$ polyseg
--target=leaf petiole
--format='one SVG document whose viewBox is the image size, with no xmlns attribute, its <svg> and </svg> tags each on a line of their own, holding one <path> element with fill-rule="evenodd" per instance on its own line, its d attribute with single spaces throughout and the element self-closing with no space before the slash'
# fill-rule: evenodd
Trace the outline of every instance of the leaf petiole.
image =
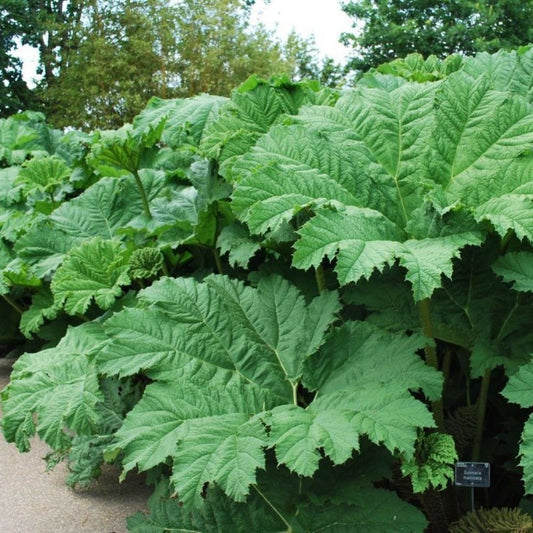
<svg viewBox="0 0 533 533">
<path fill-rule="evenodd" d="M 287 527 L 286 533 L 293 533 L 294 531 L 292 527 L 289 523 L 284 517 L 281 513 L 267 497 L 261 492 L 256 484 L 251 485 L 254 489 L 260 496 L 265 502 L 283 522 Z"/>
</svg>

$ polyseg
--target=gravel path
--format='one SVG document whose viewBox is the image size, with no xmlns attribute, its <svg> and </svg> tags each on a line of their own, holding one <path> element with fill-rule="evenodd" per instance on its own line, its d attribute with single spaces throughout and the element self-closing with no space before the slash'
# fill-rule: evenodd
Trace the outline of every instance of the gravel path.
<svg viewBox="0 0 533 533">
<path fill-rule="evenodd" d="M 117 480 L 118 476 L 116 471 L 107 471 L 94 486 L 86 490 L 72 490 L 63 483 L 68 471 L 64 464 L 60 464 L 51 472 L 46 472 L 43 458 L 48 452 L 47 446 L 37 439 L 33 439 L 31 451 L 22 455 L 13 444 L 7 443 L 0 432 L 0 533 L 126 533 L 125 518 L 139 510 L 144 509 L 150 491 L 138 478 L 132 477 L 120 485 Z M 10 362 L 0 358 L 0 390 L 8 383 Z"/>
</svg>

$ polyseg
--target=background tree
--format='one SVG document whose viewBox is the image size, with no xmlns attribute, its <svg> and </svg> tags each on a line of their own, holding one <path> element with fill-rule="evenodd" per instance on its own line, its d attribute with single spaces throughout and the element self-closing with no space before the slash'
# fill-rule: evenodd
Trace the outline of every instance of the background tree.
<svg viewBox="0 0 533 533">
<path fill-rule="evenodd" d="M 299 70 L 299 62 L 295 52 L 296 46 L 312 55 L 313 43 L 293 35 L 287 43 L 281 43 L 263 26 L 252 26 L 249 21 L 249 4 L 240 0 L 183 0 L 178 3 L 175 21 L 175 30 L 177 43 L 177 55 L 173 63 L 174 73 L 174 85 L 169 89 L 174 95 L 187 96 L 203 92 L 219 95 L 229 95 L 231 89 L 242 82 L 253 73 L 266 77 L 276 74 L 285 73 L 295 76 L 302 74 Z"/>
<path fill-rule="evenodd" d="M 354 34 L 343 34 L 343 44 L 354 47 L 355 55 L 348 68 L 365 70 L 384 62 L 416 52 L 427 56 L 433 54 L 441 58 L 453 53 L 471 54 L 481 51 L 494 52 L 501 48 L 512 48 L 533 41 L 533 0 L 491 0 L 487 1 L 467 0 L 354 0 L 344 3 L 343 10 L 354 19 Z"/>
<path fill-rule="evenodd" d="M 161 95 L 163 82 L 162 77 L 165 48 L 164 40 L 166 31 L 160 29 L 168 26 L 172 15 L 163 2 L 156 0 L 134 1 L 125 0 L 117 2 L 93 2 L 85 7 L 85 11 L 76 35 L 77 43 L 62 50 L 60 65 L 56 74 L 49 78 L 45 76 L 39 87 L 39 93 L 45 105 L 46 112 L 51 123 L 58 127 L 72 126 L 89 129 L 96 127 L 117 127 L 129 120 L 143 108 L 152 95 Z"/>
<path fill-rule="evenodd" d="M 284 52 L 287 59 L 291 65 L 291 71 L 296 79 L 318 79 L 323 86 L 336 87 L 342 85 L 344 79 L 343 74 L 343 67 L 331 58 L 327 57 L 320 61 L 317 47 L 313 38 L 304 40 L 294 31 L 289 34 L 286 42 Z"/>
<path fill-rule="evenodd" d="M 22 77 L 22 62 L 12 54 L 17 46 L 17 36 L 33 33 L 32 17 L 29 17 L 25 2 L 18 0 L 3 0 L 0 11 L 0 117 L 4 117 L 33 105 L 32 94 Z"/>
<path fill-rule="evenodd" d="M 18 37 L 39 50 L 41 80 L 34 92 L 42 104 L 51 124 L 57 127 L 73 126 L 86 129 L 116 127 L 135 116 L 152 96 L 168 97 L 187 96 L 204 92 L 225 96 L 254 72 L 264 77 L 284 73 L 294 76 L 307 76 L 311 69 L 319 78 L 319 68 L 312 42 L 292 36 L 287 43 L 281 43 L 263 27 L 252 27 L 249 21 L 250 3 L 243 0 L 181 0 L 172 4 L 161 0 L 16 0 L 12 0 L 6 11 L 15 21 L 27 17 L 26 27 L 9 28 L 10 43 Z M 329 64 L 328 72 L 335 70 Z"/>
</svg>

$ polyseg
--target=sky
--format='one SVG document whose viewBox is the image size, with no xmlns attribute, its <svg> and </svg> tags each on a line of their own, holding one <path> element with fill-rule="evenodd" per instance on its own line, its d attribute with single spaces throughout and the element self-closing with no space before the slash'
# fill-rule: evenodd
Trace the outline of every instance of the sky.
<svg viewBox="0 0 533 533">
<path fill-rule="evenodd" d="M 271 0 L 268 4 L 263 0 L 258 0 L 252 10 L 252 23 L 259 21 L 268 28 L 275 31 L 278 38 L 285 39 L 293 29 L 304 38 L 314 34 L 317 47 L 322 57 L 328 56 L 340 63 L 344 63 L 350 50 L 338 42 L 341 33 L 352 31 L 352 20 L 341 9 L 339 0 Z"/>
<path fill-rule="evenodd" d="M 340 63 L 345 63 L 349 50 L 338 42 L 341 32 L 350 32 L 352 21 L 341 9 L 339 0 L 271 0 L 267 3 L 263 0 L 258 0 L 252 9 L 251 18 L 252 25 L 259 22 L 274 32 L 277 37 L 282 40 L 286 39 L 290 32 L 294 30 L 303 38 L 314 36 L 317 48 L 322 58 L 328 56 Z M 17 55 L 23 60 L 23 78 L 30 83 L 35 76 L 38 58 L 36 50 L 28 46 L 20 47 Z"/>
</svg>

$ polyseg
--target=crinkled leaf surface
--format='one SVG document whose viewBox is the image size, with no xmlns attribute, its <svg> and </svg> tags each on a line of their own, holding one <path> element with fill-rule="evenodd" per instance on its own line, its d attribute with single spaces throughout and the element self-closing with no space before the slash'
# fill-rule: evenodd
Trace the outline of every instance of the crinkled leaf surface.
<svg viewBox="0 0 533 533">
<path fill-rule="evenodd" d="M 266 399 L 241 382 L 240 386 L 230 383 L 212 386 L 210 394 L 206 395 L 196 384 L 181 380 L 176 383 L 155 383 L 147 388 L 142 399 L 128 415 L 123 426 L 116 434 L 116 445 L 125 452 L 124 473 L 136 466 L 143 471 L 164 462 L 170 456 L 173 460 L 173 481 L 181 501 L 196 506 L 200 504 L 203 485 L 207 482 L 216 482 L 229 496 L 238 501 L 243 501 L 249 490 L 249 485 L 255 482 L 255 473 L 258 468 L 264 468 L 264 455 L 263 448 L 267 445 L 266 430 L 259 420 L 250 420 L 250 413 L 260 411 Z"/>
<path fill-rule="evenodd" d="M 41 278 L 47 276 L 57 269 L 62 262 L 68 251 L 81 241 L 74 235 L 68 235 L 56 227 L 49 221 L 42 221 L 38 220 L 29 228 L 28 232 L 20 237 L 15 244 L 14 249 L 22 259 L 32 266 L 35 273 Z"/>
<path fill-rule="evenodd" d="M 284 405 L 275 408 L 266 416 L 266 422 L 270 429 L 270 441 L 276 450 L 276 456 L 279 462 L 287 465 L 290 470 L 304 476 L 312 476 L 316 471 L 322 458 L 321 449 L 331 459 L 334 464 L 341 464 L 350 458 L 354 450 L 359 450 L 360 428 L 352 422 L 353 416 L 349 409 L 335 408 L 318 410 L 306 409 L 293 405 Z"/>
<path fill-rule="evenodd" d="M 316 214 L 301 226 L 295 248 L 294 265 L 302 269 L 319 265 L 324 258 L 337 259 L 336 269 L 341 285 L 356 281 L 397 261 L 407 270 L 406 279 L 411 282 L 415 300 L 427 299 L 453 271 L 453 261 L 465 246 L 482 244 L 483 236 L 465 208 L 473 211 L 477 222 L 489 220 L 503 237 L 511 230 L 520 238 L 532 239 L 530 184 L 533 159 L 529 154 L 533 144 L 533 112 L 530 104 L 522 95 L 494 89 L 484 77 L 475 78 L 463 72 L 456 72 L 441 82 L 418 84 L 408 82 L 362 86 L 342 96 L 334 107 L 306 106 L 291 123 L 272 127 L 249 152 L 236 160 L 233 167 L 235 186 L 232 205 L 237 216 L 255 233 L 265 234 L 298 217 L 302 210 Z M 437 216 L 436 225 L 422 212 L 432 206 Z"/>
<path fill-rule="evenodd" d="M 441 397 L 442 375 L 427 365 L 416 353 L 425 345 L 425 339 L 416 335 L 408 336 L 389 333 L 367 323 L 352 322 L 332 332 L 324 346 L 306 362 L 304 382 L 309 389 L 318 391 L 316 397 L 307 409 L 313 414 L 334 409 L 339 411 L 359 432 L 365 434 L 376 443 L 382 443 L 392 451 L 396 449 L 411 457 L 419 427 L 433 427 L 434 423 L 424 404 L 412 397 L 409 391 L 421 388 L 430 399 Z M 323 448 L 328 454 L 328 446 Z"/>
<path fill-rule="evenodd" d="M 104 373 L 127 375 L 143 370 L 153 379 L 164 381 L 148 387 L 143 398 L 127 417 L 123 427 L 117 434 L 117 446 L 125 451 L 124 463 L 126 471 L 136 466 L 144 470 L 165 461 L 170 455 L 174 462 L 172 478 L 181 499 L 188 504 L 198 504 L 204 482 L 215 482 L 232 498 L 242 501 L 255 477 L 255 470 L 264 464 L 264 448 L 269 445 L 265 427 L 259 416 L 265 409 L 294 402 L 304 362 L 322 344 L 324 334 L 339 308 L 336 293 L 327 293 L 315 299 L 309 307 L 298 290 L 280 277 L 262 278 L 256 289 L 222 276 L 211 276 L 202 283 L 183 278 L 163 278 L 140 294 L 144 309 L 127 309 L 109 319 L 104 326 L 112 341 L 99 354 L 98 363 Z M 208 380 L 210 393 L 206 395 L 202 387 Z"/>
<path fill-rule="evenodd" d="M 107 374 L 129 375 L 141 371 L 157 381 L 146 389 L 144 397 L 128 415 L 117 435 L 116 448 L 123 451 L 125 472 L 136 466 L 144 470 L 164 462 L 171 456 L 173 463 L 172 480 L 180 499 L 187 505 L 198 506 L 204 483 L 213 482 L 238 502 L 245 497 L 258 469 L 264 466 L 264 448 L 274 447 L 279 462 L 301 475 L 311 476 L 318 467 L 322 450 L 336 465 L 345 462 L 359 446 L 359 434 L 365 434 L 375 441 L 409 456 L 413 453 L 417 428 L 434 426 L 434 422 L 426 407 L 409 393 L 409 389 L 422 389 L 431 398 L 439 397 L 442 380 L 440 374 L 425 365 L 416 352 L 426 344 L 425 338 L 396 336 L 364 323 L 348 325 L 332 334 L 323 348 L 324 336 L 339 309 L 336 293 L 324 293 L 308 305 L 296 289 L 280 277 L 262 278 L 256 289 L 219 275 L 211 276 L 201 283 L 188 279 L 162 279 L 140 294 L 142 309 L 126 309 L 106 321 L 105 328 L 111 340 L 97 355 L 98 366 Z M 318 395 L 306 410 L 296 406 L 298 385 L 302 381 Z M 209 382 L 209 395 L 202 387 Z M 375 382 L 380 382 L 379 394 L 375 388 Z"/>
<path fill-rule="evenodd" d="M 147 106 L 135 119 L 133 125 L 133 136 L 143 134 L 151 129 L 155 130 L 164 122 L 161 137 L 162 142 L 171 147 L 179 147 L 185 143 L 196 145 L 200 143 L 205 129 L 217 118 L 220 108 L 227 102 L 227 98 L 213 95 L 204 94 L 184 99 L 165 100 L 155 97 L 150 100 Z"/>
<path fill-rule="evenodd" d="M 418 443 L 416 456 L 413 460 L 402 463 L 402 471 L 404 475 L 409 476 L 415 493 L 422 493 L 429 489 L 435 489 L 440 490 L 445 488 L 449 482 L 454 476 L 454 465 L 458 458 L 453 437 L 451 435 L 434 432 L 427 435 L 422 436 Z"/>
<path fill-rule="evenodd" d="M 72 432 L 79 434 L 91 434 L 98 426 L 101 417 L 96 406 L 104 399 L 99 387 L 96 365 L 90 360 L 90 356 L 104 340 L 101 328 L 93 323 L 69 331 L 59 344 L 55 347 L 35 353 L 24 354 L 15 364 L 10 383 L 2 392 L 2 405 L 3 411 L 2 428 L 7 441 L 15 442 L 20 451 L 27 451 L 29 447 L 29 438 L 37 431 L 40 437 L 55 450 L 64 449 L 72 439 Z M 37 426 L 33 416 L 37 414 Z"/>
<path fill-rule="evenodd" d="M 251 237 L 246 227 L 238 223 L 235 223 L 223 228 L 217 240 L 217 246 L 220 250 L 222 254 L 228 254 L 229 263 L 235 266 L 240 266 L 246 268 L 251 259 L 261 247 L 259 241 Z"/>
<path fill-rule="evenodd" d="M 176 371 L 191 376 L 207 373 L 237 374 L 254 386 L 266 389 L 279 397 L 292 400 L 294 386 L 301 375 L 304 360 L 309 354 L 309 341 L 308 326 L 318 324 L 315 312 L 307 310 L 305 301 L 300 293 L 286 281 L 276 277 L 263 279 L 256 290 L 225 277 L 213 276 L 200 284 L 191 279 L 176 279 L 164 278 L 140 293 L 140 299 L 148 305 L 147 309 L 128 309 L 107 320 L 106 327 L 113 341 L 101 356 L 100 362 L 103 371 L 110 374 L 130 375 L 141 370 L 149 370 L 149 375 L 162 379 L 167 372 L 170 380 Z M 327 324 L 332 322 L 338 306 L 327 303 L 322 321 Z"/>
<path fill-rule="evenodd" d="M 398 259 L 407 270 L 407 279 L 412 283 L 415 299 L 419 300 L 430 296 L 442 284 L 442 275 L 451 276 L 452 260 L 466 244 L 480 244 L 480 234 L 466 231 L 462 227 L 442 228 L 415 241 L 409 239 L 409 223 L 413 214 L 423 203 L 421 183 L 430 183 L 427 171 L 429 149 L 426 143 L 433 125 L 432 110 L 436 84 L 417 85 L 404 83 L 393 90 L 363 87 L 341 98 L 334 109 L 318 106 L 305 108 L 292 126 L 279 126 L 270 130 L 249 153 L 237 161 L 234 168 L 237 181 L 232 204 L 238 216 L 247 223 L 254 232 L 264 233 L 291 219 L 301 208 L 313 208 L 317 213 L 301 228 L 295 248 L 294 265 L 302 269 L 319 265 L 324 257 L 337 258 L 336 270 L 342 285 L 369 276 L 376 269 L 380 270 Z"/>
<path fill-rule="evenodd" d="M 122 293 L 122 287 L 130 283 L 128 257 L 119 241 L 97 239 L 86 241 L 69 252 L 64 261 L 53 277 L 51 287 L 56 302 L 64 304 L 66 312 L 73 315 L 85 312 L 93 299 L 102 310 L 109 309 L 113 303 Z"/>
<path fill-rule="evenodd" d="M 55 227 L 77 239 L 84 239 L 99 236 L 105 239 L 111 239 L 117 236 L 120 230 L 143 211 L 142 202 L 133 177 L 127 176 L 119 179 L 111 178 L 103 178 L 89 188 L 78 197 L 61 205 L 50 217 Z M 154 199 L 161 191 L 164 185 L 164 175 L 155 171 L 140 172 L 140 176 L 147 193 L 149 200 Z"/>
<path fill-rule="evenodd" d="M 498 259 L 492 267 L 495 273 L 503 278 L 504 281 L 512 283 L 512 288 L 517 291 L 524 292 L 533 292 L 533 254 L 526 252 L 516 252 L 514 253 L 509 253 Z"/>
<path fill-rule="evenodd" d="M 61 305 L 54 301 L 54 297 L 51 291 L 47 288 L 43 288 L 33 296 L 31 305 L 22 315 L 20 321 L 20 329 L 23 334 L 29 338 L 40 329 L 46 319 L 53 320 L 61 309 Z"/>
<path fill-rule="evenodd" d="M 328 89 L 320 89 L 317 83 L 309 82 L 294 83 L 285 77 L 273 78 L 269 81 L 262 80 L 254 75 L 237 89 L 232 92 L 231 99 L 220 111 L 220 117 L 209 125 L 202 140 L 200 147 L 203 153 L 208 157 L 217 159 L 221 165 L 220 173 L 229 180 L 231 176 L 231 168 L 236 157 L 244 153 L 253 146 L 257 139 L 263 134 L 284 114 L 295 114 L 304 104 L 315 103 L 332 104 L 336 97 L 334 92 Z"/>
<path fill-rule="evenodd" d="M 476 216 L 478 220 L 489 220 L 501 237 L 505 237 L 511 229 L 519 239 L 527 238 L 531 242 L 533 242 L 533 196 L 530 194 L 526 195 L 522 194 L 505 194 L 500 197 L 489 200 L 476 209 Z"/>
<path fill-rule="evenodd" d="M 26 194 L 34 190 L 40 189 L 46 192 L 50 192 L 59 185 L 68 180 L 71 171 L 64 161 L 58 157 L 49 157 L 45 158 L 33 159 L 22 168 L 19 173 L 15 183 L 23 184 L 23 187 Z"/>
<path fill-rule="evenodd" d="M 500 91 L 509 91 L 525 97 L 529 102 L 533 103 L 533 50 L 530 46 L 528 49 L 507 51 L 501 50 L 493 55 L 485 52 L 479 53 L 474 57 L 465 58 L 462 70 L 476 78 L 483 77 L 488 80 L 492 89 Z"/>
<path fill-rule="evenodd" d="M 533 362 L 529 363 L 521 367 L 518 372 L 511 377 L 508 383 L 501 394 L 511 402 L 516 403 L 523 407 L 529 407 L 533 406 Z M 520 465 L 523 469 L 523 478 L 526 494 L 533 494 L 533 415 L 531 415 L 526 422 L 522 434 L 520 448 L 519 452 L 521 457 Z"/>
<path fill-rule="evenodd" d="M 452 259 L 458 256 L 461 248 L 468 244 L 481 244 L 480 234 L 473 232 L 464 232 L 417 240 L 412 239 L 402 242 L 403 232 L 389 220 L 377 211 L 363 208 L 348 207 L 340 211 L 321 210 L 299 231 L 300 239 L 296 242 L 293 263 L 296 267 L 307 269 L 311 266 L 317 267 L 321 262 L 323 257 L 337 258 L 335 269 L 342 286 L 363 278 L 369 279 L 374 270 L 381 270 L 386 266 L 392 266 L 396 259 L 400 258 L 400 265 L 407 269 L 406 279 L 411 282 L 415 301 L 431 296 L 435 289 L 441 286 L 443 276 L 452 277 Z"/>
</svg>

